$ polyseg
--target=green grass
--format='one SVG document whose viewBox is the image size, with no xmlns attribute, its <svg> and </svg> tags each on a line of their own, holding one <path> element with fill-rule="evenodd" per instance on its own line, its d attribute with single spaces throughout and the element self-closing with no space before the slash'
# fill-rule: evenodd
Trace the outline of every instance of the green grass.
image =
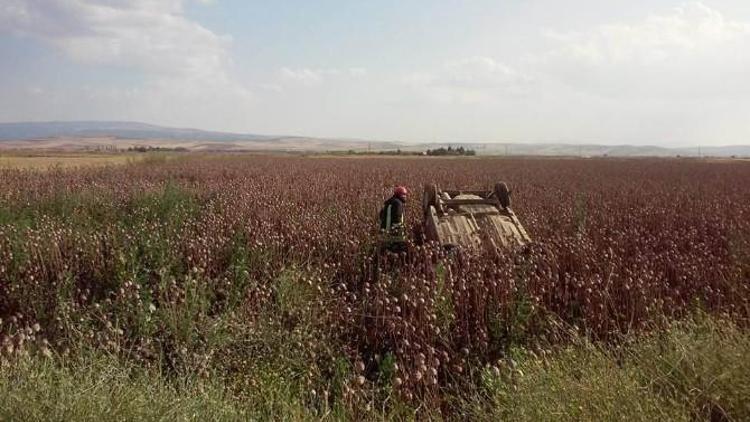
<svg viewBox="0 0 750 422">
<path fill-rule="evenodd" d="M 713 320 L 698 315 L 695 320 L 675 324 L 667 330 L 641 337 L 620 347 L 601 347 L 580 338 L 572 345 L 546 356 L 518 350 L 513 361 L 508 360 L 499 370 L 484 370 L 482 376 L 480 394 L 468 399 L 470 414 L 477 418 L 499 420 L 625 420 L 630 421 L 679 420 L 750 420 L 750 412 L 750 336 L 729 322 Z"/>
<path fill-rule="evenodd" d="M 103 356 L 89 356 L 78 360 L 54 359 L 41 359 L 23 360 L 2 369 L 0 380 L 0 419 L 6 421 L 79 421 L 174 420 L 239 420 L 245 417 L 247 409 L 240 408 L 226 394 L 220 386 L 183 380 L 165 380 L 156 372 L 148 372 Z"/>
<path fill-rule="evenodd" d="M 569 346 L 547 353 L 532 353 L 525 349 L 517 349 L 499 368 L 482 370 L 476 386 L 454 400 L 459 403 L 452 417 L 482 420 L 588 420 L 597 421 L 618 420 L 637 421 L 750 420 L 750 335 L 730 323 L 699 316 L 693 320 L 676 324 L 669 329 L 635 339 L 617 347 L 598 346 L 579 338 Z M 97 352 L 81 352 L 75 357 L 24 357 L 0 367 L 0 421 L 54 420 L 65 421 L 130 420 L 364 420 L 441 418 L 436 409 L 413 408 L 391 400 L 376 402 L 377 392 L 357 398 L 349 406 L 334 385 L 330 386 L 335 400 L 325 400 L 304 390 L 298 372 L 306 363 L 296 348 L 284 346 L 284 333 L 280 332 L 273 338 L 264 338 L 271 350 L 253 356 L 252 362 L 247 362 L 246 385 L 235 384 L 230 377 L 165 376 L 158 367 L 149 369 Z M 348 362 L 341 360 L 337 363 L 342 379 L 348 375 Z M 242 341 L 246 346 L 252 343 L 250 335 Z"/>
</svg>

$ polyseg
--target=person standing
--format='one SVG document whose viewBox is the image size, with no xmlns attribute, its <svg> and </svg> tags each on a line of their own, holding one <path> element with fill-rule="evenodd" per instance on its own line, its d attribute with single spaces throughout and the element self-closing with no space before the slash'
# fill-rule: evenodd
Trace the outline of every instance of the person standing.
<svg viewBox="0 0 750 422">
<path fill-rule="evenodd" d="M 387 250 L 394 253 L 399 253 L 406 252 L 406 244 L 405 207 L 408 195 L 408 191 L 406 187 L 402 186 L 396 186 L 393 191 L 393 195 L 389 199 L 385 201 L 384 205 L 380 212 L 380 230 L 383 241 L 383 247 Z"/>
</svg>

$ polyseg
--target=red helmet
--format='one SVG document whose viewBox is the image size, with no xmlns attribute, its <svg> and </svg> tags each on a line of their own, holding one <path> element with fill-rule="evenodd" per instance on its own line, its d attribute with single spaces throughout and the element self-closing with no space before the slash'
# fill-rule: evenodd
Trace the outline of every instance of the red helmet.
<svg viewBox="0 0 750 422">
<path fill-rule="evenodd" d="M 396 186 L 393 192 L 394 196 L 401 196 L 405 197 L 408 195 L 408 191 L 406 187 L 402 186 Z"/>
</svg>

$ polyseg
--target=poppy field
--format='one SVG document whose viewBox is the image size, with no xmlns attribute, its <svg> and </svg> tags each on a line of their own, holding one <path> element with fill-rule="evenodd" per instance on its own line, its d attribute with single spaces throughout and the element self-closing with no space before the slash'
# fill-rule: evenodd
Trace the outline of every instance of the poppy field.
<svg viewBox="0 0 750 422">
<path fill-rule="evenodd" d="M 581 339 L 611 349 L 694 317 L 718 318 L 743 330 L 750 316 L 750 162 L 664 159 L 382 158 L 340 158 L 256 155 L 192 155 L 176 158 L 149 159 L 120 166 L 45 170 L 0 169 L 0 360 L 4 366 L 23 359 L 72 359 L 84 350 L 160 374 L 167 379 L 219 380 L 228 395 L 239 399 L 282 386 L 308 415 L 327 416 L 336 409 L 350 417 L 425 406 L 447 418 L 465 413 L 454 398 L 492 382 L 515 382 L 519 354 L 545 357 Z M 395 184 L 411 189 L 405 217 L 410 233 L 418 233 L 422 215 L 421 192 L 427 182 L 454 188 L 488 188 L 503 180 L 512 188 L 513 208 L 534 242 L 519 250 L 449 253 L 414 236 L 406 255 L 377 257 L 377 212 Z"/>
</svg>

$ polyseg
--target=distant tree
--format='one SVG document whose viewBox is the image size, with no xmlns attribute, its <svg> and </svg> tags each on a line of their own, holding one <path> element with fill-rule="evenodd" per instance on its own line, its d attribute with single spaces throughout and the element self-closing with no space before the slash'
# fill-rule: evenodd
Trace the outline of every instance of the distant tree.
<svg viewBox="0 0 750 422">
<path fill-rule="evenodd" d="M 429 149 L 424 153 L 429 156 L 472 156 L 476 155 L 476 151 L 461 146 L 457 148 L 453 148 L 452 146 L 448 146 L 448 148 L 442 147 L 435 149 Z"/>
</svg>

